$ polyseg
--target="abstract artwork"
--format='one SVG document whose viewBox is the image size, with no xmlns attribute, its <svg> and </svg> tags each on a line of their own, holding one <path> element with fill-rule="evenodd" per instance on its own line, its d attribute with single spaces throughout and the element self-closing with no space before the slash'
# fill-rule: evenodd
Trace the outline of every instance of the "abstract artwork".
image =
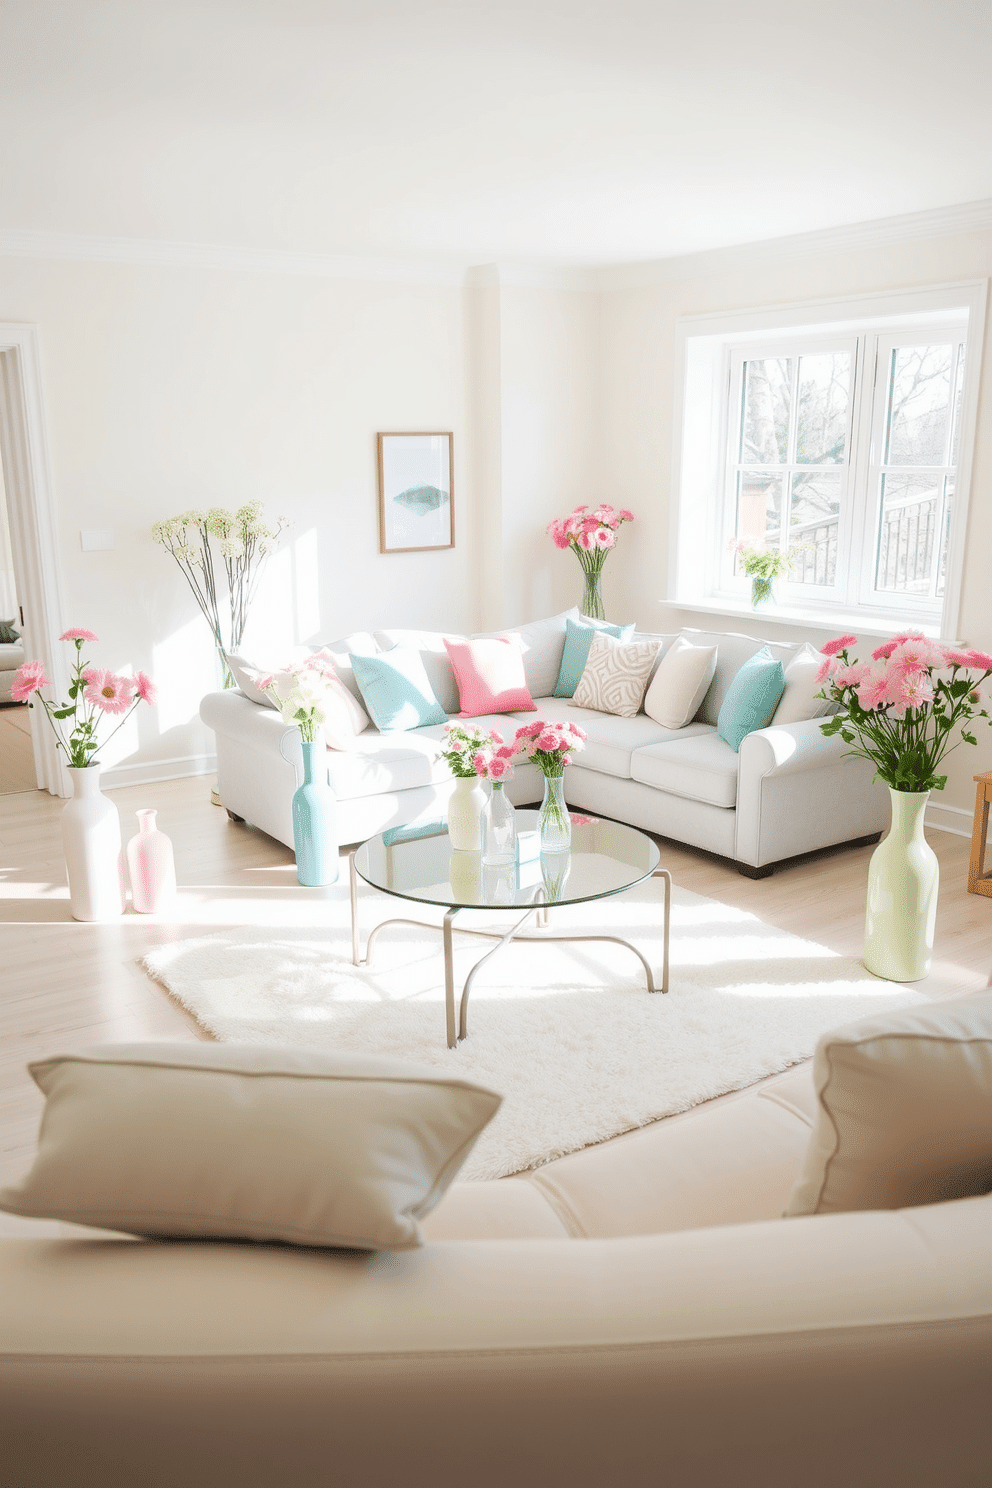
<svg viewBox="0 0 992 1488">
<path fill-rule="evenodd" d="M 454 547 L 453 436 L 450 432 L 434 433 L 378 433 L 378 462 L 380 549 L 381 553 L 421 551 Z"/>
</svg>

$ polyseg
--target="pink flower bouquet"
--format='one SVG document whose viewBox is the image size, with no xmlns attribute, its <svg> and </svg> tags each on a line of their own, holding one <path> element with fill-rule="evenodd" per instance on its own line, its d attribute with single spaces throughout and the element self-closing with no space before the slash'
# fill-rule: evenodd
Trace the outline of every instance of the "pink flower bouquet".
<svg viewBox="0 0 992 1488">
<path fill-rule="evenodd" d="M 584 749 L 586 734 L 574 724 L 568 723 L 538 721 L 521 726 L 516 732 L 514 741 L 516 753 L 525 757 L 537 765 L 546 778 L 561 777 L 573 754 Z"/>
<path fill-rule="evenodd" d="M 492 743 L 476 753 L 473 762 L 476 775 L 497 784 L 503 784 L 511 778 L 514 772 L 514 759 L 517 753 L 515 746 L 507 744 L 494 732 L 492 736 Z"/>
<path fill-rule="evenodd" d="M 15 673 L 11 694 L 14 702 L 28 701 L 35 693 L 51 724 L 57 743 L 71 768 L 85 768 L 94 763 L 97 752 L 123 725 L 140 701 L 151 703 L 155 695 L 155 686 L 145 673 L 119 674 L 85 664 L 81 656 L 83 644 L 96 642 L 97 637 L 87 629 L 75 628 L 66 631 L 59 639 L 75 644 L 76 656 L 68 691 L 69 703 L 56 705 L 41 696 L 41 689 L 51 685 L 41 661 L 27 661 Z M 97 737 L 98 726 L 105 714 L 122 715 L 116 727 L 101 742 Z"/>
<path fill-rule="evenodd" d="M 962 742 L 978 744 L 968 725 L 976 718 L 990 719 L 978 685 L 992 675 L 992 654 L 945 646 L 916 633 L 904 633 L 875 648 L 870 661 L 851 660 L 850 651 L 858 639 L 853 633 L 836 638 L 822 647 L 823 660 L 817 677 L 824 685 L 820 695 L 836 704 L 838 711 L 820 725 L 824 735 L 840 734 L 854 754 L 874 762 L 879 779 L 895 790 L 916 794 L 944 788 L 947 776 L 935 773 L 943 757 Z M 960 727 L 960 737 L 952 744 L 952 735 Z"/>
<path fill-rule="evenodd" d="M 625 508 L 618 510 L 608 503 L 602 503 L 594 509 L 581 504 L 569 516 L 551 521 L 546 530 L 559 549 L 571 548 L 576 555 L 585 574 L 585 585 L 581 613 L 597 619 L 606 619 L 599 588 L 600 574 L 607 554 L 615 546 L 617 533 L 622 523 L 634 520 L 633 513 Z"/>
</svg>

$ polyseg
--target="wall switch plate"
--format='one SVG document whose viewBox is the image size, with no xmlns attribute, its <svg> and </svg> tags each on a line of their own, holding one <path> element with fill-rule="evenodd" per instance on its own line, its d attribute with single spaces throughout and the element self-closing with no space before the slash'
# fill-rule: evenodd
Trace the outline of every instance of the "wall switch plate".
<svg viewBox="0 0 992 1488">
<path fill-rule="evenodd" d="M 80 529 L 80 545 L 83 552 L 93 551 L 112 550 L 115 545 L 113 529 Z"/>
</svg>

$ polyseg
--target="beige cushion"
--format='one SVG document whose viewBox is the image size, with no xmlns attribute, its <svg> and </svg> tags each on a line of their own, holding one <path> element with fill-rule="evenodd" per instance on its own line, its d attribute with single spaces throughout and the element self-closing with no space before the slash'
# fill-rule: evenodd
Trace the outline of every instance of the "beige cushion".
<svg viewBox="0 0 992 1488">
<path fill-rule="evenodd" d="M 656 670 L 644 699 L 644 711 L 651 718 L 668 729 L 678 730 L 690 723 L 701 704 L 715 673 L 717 660 L 717 647 L 695 646 L 680 635 L 667 650 Z"/>
<path fill-rule="evenodd" d="M 716 726 L 720 710 L 729 689 L 741 666 L 766 645 L 774 660 L 780 660 L 786 668 L 800 648 L 800 643 L 788 643 L 767 641 L 734 633 L 712 632 L 702 631 L 686 627 L 681 632 L 682 636 L 694 645 L 709 646 L 715 644 L 718 649 L 716 671 L 705 697 L 699 714 L 700 720 Z"/>
<path fill-rule="evenodd" d="M 640 710 L 648 678 L 659 648 L 659 643 L 653 640 L 621 642 L 601 631 L 593 636 L 585 668 L 574 693 L 573 701 L 576 707 L 584 707 L 628 718 L 634 717 Z"/>
<path fill-rule="evenodd" d="M 740 755 L 712 729 L 702 727 L 690 737 L 638 749 L 631 757 L 631 775 L 634 780 L 684 798 L 726 808 L 736 808 Z"/>
<path fill-rule="evenodd" d="M 816 680 L 816 674 L 824 658 L 821 653 L 805 643 L 785 668 L 785 689 L 771 721 L 772 725 L 797 723 L 825 716 L 830 706 L 829 700 L 818 696 L 823 684 Z"/>
<path fill-rule="evenodd" d="M 0 1207 L 16 1214 L 73 1222 L 144 1235 L 225 1238 L 366 1249 L 405 1250 L 422 1244 L 417 1218 L 436 1204 L 500 1103 L 500 1096 L 455 1077 L 400 1061 L 272 1046 L 163 1044 L 105 1045 L 34 1063 L 29 1071 L 47 1098 L 34 1166 L 21 1183 L 0 1191 Z"/>
<path fill-rule="evenodd" d="M 791 1215 L 909 1207 L 988 1193 L 992 1187 L 992 992 L 881 1015 L 832 1032 L 820 1040 L 813 1065 L 819 1108 L 804 1166 L 785 1213 Z"/>
</svg>

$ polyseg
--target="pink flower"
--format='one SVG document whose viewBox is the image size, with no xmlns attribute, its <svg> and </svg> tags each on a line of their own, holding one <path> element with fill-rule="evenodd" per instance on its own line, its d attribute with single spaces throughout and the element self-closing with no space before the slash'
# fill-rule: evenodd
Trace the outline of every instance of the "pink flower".
<svg viewBox="0 0 992 1488">
<path fill-rule="evenodd" d="M 621 508 L 619 514 L 619 518 L 621 522 L 634 520 L 634 515 L 629 509 Z"/>
<path fill-rule="evenodd" d="M 826 642 L 820 649 L 822 655 L 826 657 L 832 657 L 853 645 L 857 644 L 857 635 L 847 634 Z"/>
<path fill-rule="evenodd" d="M 499 746 L 503 746 L 505 742 L 501 734 L 495 730 L 490 730 L 490 738 L 495 745 Z"/>
<path fill-rule="evenodd" d="M 971 652 L 951 647 L 944 647 L 944 661 L 947 666 L 969 666 L 972 664 L 970 660 Z"/>
<path fill-rule="evenodd" d="M 978 650 L 971 650 L 967 653 L 968 657 L 968 664 L 986 671 L 992 670 L 992 655 Z"/>
<path fill-rule="evenodd" d="M 485 777 L 487 773 L 488 758 L 483 752 L 479 751 L 474 756 L 472 762 L 476 775 Z"/>
<path fill-rule="evenodd" d="M 924 637 L 907 637 L 890 654 L 890 663 L 898 663 L 908 670 L 922 671 L 932 667 L 939 667 L 944 664 L 945 658 L 943 649 Z"/>
<path fill-rule="evenodd" d="M 817 671 L 815 678 L 816 682 L 821 683 L 832 677 L 835 672 L 838 668 L 838 664 L 833 657 L 825 655 Z"/>
<path fill-rule="evenodd" d="M 561 742 L 561 736 L 557 733 L 548 728 L 537 738 L 537 748 L 544 752 L 554 752 L 559 749 Z"/>
<path fill-rule="evenodd" d="M 576 738 L 582 741 L 586 741 L 588 736 L 580 727 L 573 723 L 569 722 L 566 726 L 568 731 Z"/>
<path fill-rule="evenodd" d="M 565 521 L 561 519 L 555 519 L 546 529 L 558 549 L 566 549 L 569 545 L 569 530 Z"/>
<path fill-rule="evenodd" d="M 876 661 L 887 659 L 896 648 L 899 642 L 894 639 L 884 643 L 872 652 L 872 659 Z"/>
<path fill-rule="evenodd" d="M 582 504 L 574 508 L 572 515 L 577 516 L 582 513 L 587 511 L 589 509 L 587 504 Z"/>
<path fill-rule="evenodd" d="M 513 772 L 513 765 L 506 759 L 498 755 L 490 761 L 489 768 L 489 775 L 492 780 L 499 781 L 510 777 Z"/>
<path fill-rule="evenodd" d="M 134 689 L 134 679 L 114 674 L 105 669 L 87 668 L 82 675 L 87 683 L 84 693 L 85 699 L 93 705 L 108 713 L 120 714 L 127 711 L 131 703 Z"/>
<path fill-rule="evenodd" d="M 911 674 L 903 673 L 889 679 L 888 695 L 895 706 L 896 717 L 903 717 L 905 710 L 922 708 L 933 701 L 934 695 L 933 687 L 928 677 L 921 672 Z"/>
<path fill-rule="evenodd" d="M 503 744 L 497 749 L 495 759 L 512 760 L 517 752 L 512 745 Z"/>
<path fill-rule="evenodd" d="M 97 636 L 90 631 L 82 628 L 70 628 L 61 635 L 59 639 L 62 641 L 76 641 L 93 643 L 97 641 Z"/>
<path fill-rule="evenodd" d="M 535 738 L 548 726 L 544 723 L 539 721 L 523 725 L 516 730 L 515 737 L 516 740 L 523 740 Z"/>
<path fill-rule="evenodd" d="M 578 826 L 591 825 L 596 823 L 599 819 L 577 813 L 570 813 L 570 818 L 573 825 Z"/>
<path fill-rule="evenodd" d="M 603 526 L 598 529 L 595 534 L 596 545 L 602 549 L 608 549 L 615 546 L 616 538 L 614 533 L 609 527 Z"/>
<path fill-rule="evenodd" d="M 44 664 L 40 661 L 30 661 L 24 663 L 16 670 L 11 689 L 11 697 L 14 702 L 24 702 L 33 693 L 43 687 L 51 684 L 44 671 Z"/>
<path fill-rule="evenodd" d="M 594 530 L 583 529 L 579 534 L 577 539 L 578 543 L 583 549 L 587 551 L 593 548 L 595 544 Z"/>
<path fill-rule="evenodd" d="M 145 702 L 150 704 L 154 701 L 157 689 L 151 679 L 144 672 L 138 671 L 135 680 L 135 689 L 138 696 Z"/>
<path fill-rule="evenodd" d="M 857 687 L 870 675 L 870 668 L 867 663 L 854 663 L 846 666 L 842 666 L 834 672 L 832 679 L 835 686 L 839 688 L 852 687 Z"/>
<path fill-rule="evenodd" d="M 868 712 L 880 708 L 886 700 L 889 689 L 889 677 L 886 668 L 882 665 L 870 669 L 868 676 L 858 689 L 858 700 L 861 707 Z"/>
</svg>

